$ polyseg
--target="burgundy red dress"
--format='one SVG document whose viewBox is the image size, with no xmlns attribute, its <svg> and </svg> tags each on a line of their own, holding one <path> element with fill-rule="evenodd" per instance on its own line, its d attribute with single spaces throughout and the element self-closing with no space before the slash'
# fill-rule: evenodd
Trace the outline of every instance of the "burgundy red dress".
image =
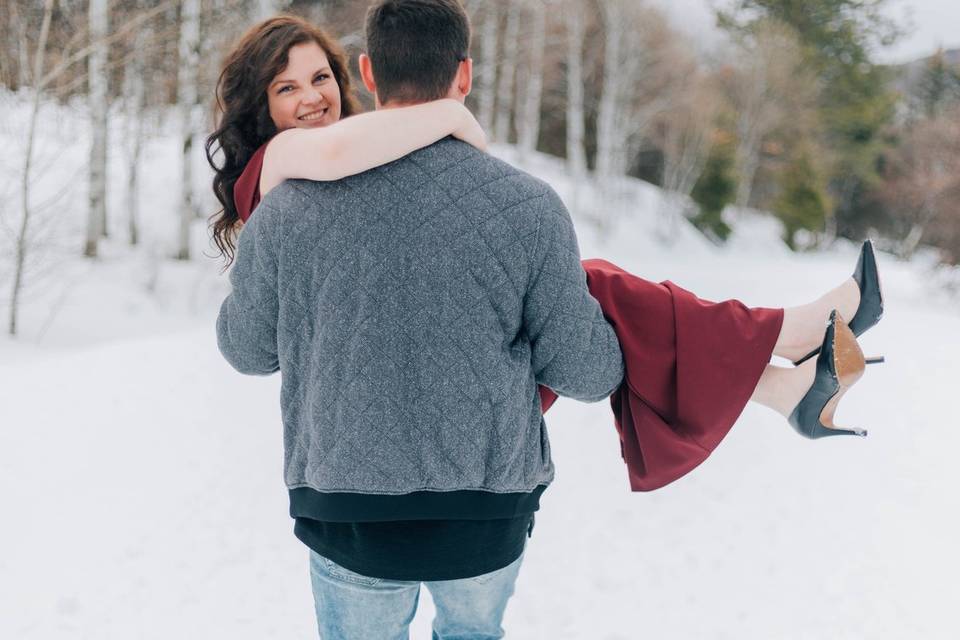
<svg viewBox="0 0 960 640">
<path fill-rule="evenodd" d="M 783 322 L 783 308 L 751 308 L 734 299 L 716 303 L 701 298 L 669 281 L 656 283 L 637 277 L 604 260 L 590 259 L 582 261 L 590 293 L 597 299 L 606 318 L 617 334 L 625 362 L 625 378 L 610 400 L 632 491 L 653 491 L 681 477 L 702 463 L 723 439 L 742 412 L 769 361 Z M 260 200 L 259 181 L 266 144 L 256 151 L 234 187 L 234 198 L 241 219 L 246 221 Z M 551 389 L 540 386 L 542 409 L 545 413 L 558 397 Z"/>
</svg>

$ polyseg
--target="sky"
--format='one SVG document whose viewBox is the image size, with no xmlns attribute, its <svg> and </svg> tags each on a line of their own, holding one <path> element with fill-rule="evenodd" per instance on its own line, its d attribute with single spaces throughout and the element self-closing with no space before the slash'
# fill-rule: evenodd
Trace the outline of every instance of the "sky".
<svg viewBox="0 0 960 640">
<path fill-rule="evenodd" d="M 907 26 L 909 30 L 895 45 L 878 51 L 876 57 L 879 62 L 888 63 L 905 62 L 929 55 L 942 45 L 945 49 L 960 48 L 960 0 L 888 0 L 887 14 L 901 25 Z M 694 34 L 707 46 L 718 43 L 721 37 L 714 23 L 712 6 L 725 4 L 719 0 L 650 0 L 650 3 L 665 9 L 675 26 Z"/>
</svg>

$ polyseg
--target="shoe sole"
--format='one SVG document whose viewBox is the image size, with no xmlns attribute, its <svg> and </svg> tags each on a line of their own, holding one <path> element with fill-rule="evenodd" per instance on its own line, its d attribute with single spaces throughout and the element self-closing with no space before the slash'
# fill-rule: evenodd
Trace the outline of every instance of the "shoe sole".
<svg viewBox="0 0 960 640">
<path fill-rule="evenodd" d="M 834 415 L 840 400 L 846 391 L 856 383 L 863 375 L 866 364 L 864 355 L 858 343 L 854 334 L 838 313 L 834 328 L 833 358 L 839 389 L 823 408 L 820 415 L 820 422 L 824 427 L 832 429 L 841 429 L 833 421 Z"/>
</svg>

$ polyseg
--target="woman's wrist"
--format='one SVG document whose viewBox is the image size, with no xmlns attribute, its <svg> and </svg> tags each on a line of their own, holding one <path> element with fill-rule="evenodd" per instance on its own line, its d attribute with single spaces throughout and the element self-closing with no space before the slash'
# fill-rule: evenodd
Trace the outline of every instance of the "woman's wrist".
<svg viewBox="0 0 960 640">
<path fill-rule="evenodd" d="M 463 102 L 449 98 L 456 106 L 456 107 L 461 127 L 465 127 L 470 125 L 474 118 L 473 115 Z"/>
<path fill-rule="evenodd" d="M 443 99 L 449 103 L 448 107 L 452 115 L 452 121 L 455 123 L 453 133 L 454 135 L 467 133 L 471 125 L 472 115 L 462 102 L 450 98 Z"/>
</svg>

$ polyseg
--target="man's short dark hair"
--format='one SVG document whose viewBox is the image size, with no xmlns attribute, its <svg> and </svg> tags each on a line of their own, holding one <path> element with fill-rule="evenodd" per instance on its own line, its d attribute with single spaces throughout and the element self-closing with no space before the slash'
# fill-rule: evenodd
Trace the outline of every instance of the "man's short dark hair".
<svg viewBox="0 0 960 640">
<path fill-rule="evenodd" d="M 391 102 L 423 102 L 442 98 L 447 94 L 456 75 L 459 63 L 469 57 L 470 31 L 469 20 L 459 0 L 379 0 L 368 9 L 366 21 L 367 54 L 371 61 L 380 104 Z"/>
</svg>

